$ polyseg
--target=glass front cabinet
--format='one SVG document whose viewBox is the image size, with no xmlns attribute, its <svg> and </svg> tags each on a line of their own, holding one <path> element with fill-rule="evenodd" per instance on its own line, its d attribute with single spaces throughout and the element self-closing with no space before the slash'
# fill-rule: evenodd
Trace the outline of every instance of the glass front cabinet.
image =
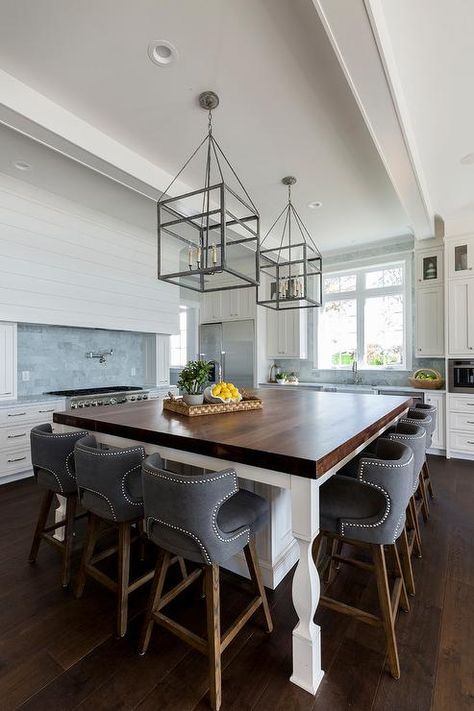
<svg viewBox="0 0 474 711">
<path fill-rule="evenodd" d="M 441 285 L 443 279 L 443 250 L 440 248 L 427 251 L 420 251 L 416 257 L 416 271 L 417 287 Z"/>
<path fill-rule="evenodd" d="M 449 277 L 467 277 L 473 275 L 474 263 L 474 235 L 467 238 L 453 240 L 448 243 L 448 263 Z"/>
</svg>

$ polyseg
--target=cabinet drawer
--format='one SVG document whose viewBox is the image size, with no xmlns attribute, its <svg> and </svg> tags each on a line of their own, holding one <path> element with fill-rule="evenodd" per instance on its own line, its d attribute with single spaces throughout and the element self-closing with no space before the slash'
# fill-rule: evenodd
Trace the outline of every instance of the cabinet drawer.
<svg viewBox="0 0 474 711">
<path fill-rule="evenodd" d="M 464 397 L 460 396 L 450 396 L 449 401 L 449 412 L 459 412 L 474 413 L 474 397 L 468 395 Z"/>
<path fill-rule="evenodd" d="M 30 434 L 31 426 L 25 425 L 13 425 L 9 423 L 8 425 L 0 429 L 0 451 L 13 448 L 24 448 L 30 444 Z"/>
<path fill-rule="evenodd" d="M 29 446 L 26 448 L 21 449 L 0 451 L 0 478 L 9 475 L 21 472 L 31 468 L 31 455 Z"/>
<path fill-rule="evenodd" d="M 471 435 L 466 433 L 452 432 L 450 434 L 450 448 L 457 451 L 470 453 L 474 453 L 474 433 Z"/>
<path fill-rule="evenodd" d="M 461 430 L 465 432 L 472 432 L 474 435 L 474 411 L 472 414 L 453 412 L 451 412 L 449 416 L 449 422 L 451 430 Z"/>
<path fill-rule="evenodd" d="M 0 408 L 0 426 L 9 426 L 15 424 L 26 422 L 52 422 L 53 411 L 59 411 L 64 409 L 64 401 L 58 401 L 60 402 L 38 404 L 32 405 L 27 405 L 23 407 L 16 405 L 10 408 Z"/>
</svg>

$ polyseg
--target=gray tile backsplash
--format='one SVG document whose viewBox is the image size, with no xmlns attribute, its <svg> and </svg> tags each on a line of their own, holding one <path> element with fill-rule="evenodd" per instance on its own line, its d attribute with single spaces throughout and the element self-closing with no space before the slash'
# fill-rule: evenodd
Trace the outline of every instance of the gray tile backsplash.
<svg viewBox="0 0 474 711">
<path fill-rule="evenodd" d="M 53 390 L 113 385 L 144 385 L 145 373 L 145 348 L 146 334 L 129 332 L 57 326 L 25 324 L 18 324 L 18 396 L 31 395 Z M 85 355 L 87 351 L 109 350 L 113 348 L 114 354 L 107 359 L 107 365 L 101 365 L 97 359 L 87 359 Z M 29 371 L 29 381 L 22 381 L 22 371 Z M 130 374 L 135 367 L 135 375 Z"/>
</svg>

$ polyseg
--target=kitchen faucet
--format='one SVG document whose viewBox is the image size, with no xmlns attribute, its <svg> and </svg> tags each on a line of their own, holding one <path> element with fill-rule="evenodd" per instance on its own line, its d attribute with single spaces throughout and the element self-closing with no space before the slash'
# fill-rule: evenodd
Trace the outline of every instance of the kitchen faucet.
<svg viewBox="0 0 474 711">
<path fill-rule="evenodd" d="M 358 371 L 358 364 L 356 359 L 354 359 L 352 363 L 352 367 L 353 381 L 354 384 L 359 384 L 360 382 L 360 375 Z"/>
</svg>

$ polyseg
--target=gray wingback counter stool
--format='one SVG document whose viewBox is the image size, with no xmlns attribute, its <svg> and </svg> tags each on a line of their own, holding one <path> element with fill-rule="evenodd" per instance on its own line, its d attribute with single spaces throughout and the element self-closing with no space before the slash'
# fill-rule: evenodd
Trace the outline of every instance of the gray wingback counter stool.
<svg viewBox="0 0 474 711">
<path fill-rule="evenodd" d="M 419 410 L 425 414 L 427 414 L 432 418 L 431 429 L 431 436 L 433 435 L 436 428 L 437 420 L 437 408 L 435 405 L 431 405 L 427 403 L 415 403 L 415 409 Z M 431 498 L 434 498 L 433 488 L 428 465 L 426 458 L 425 460 L 424 469 L 423 473 L 426 485 Z M 426 447 L 429 449 L 429 446 Z M 431 440 L 430 445 L 431 447 Z"/>
<path fill-rule="evenodd" d="M 58 548 L 62 553 L 63 558 L 62 573 L 62 584 L 64 588 L 69 585 L 71 573 L 71 559 L 74 537 L 74 522 L 76 518 L 77 498 L 77 492 L 74 457 L 74 447 L 76 442 L 87 434 L 87 432 L 53 433 L 50 423 L 36 426 L 31 431 L 30 435 L 32 463 L 35 479 L 38 485 L 45 490 L 29 556 L 29 563 L 35 563 L 41 541 L 44 540 Z M 66 513 L 63 521 L 47 526 L 47 522 L 53 500 L 56 494 L 66 497 Z M 60 528 L 64 528 L 64 541 L 54 537 L 53 532 Z"/>
<path fill-rule="evenodd" d="M 411 594 L 415 595 L 415 583 L 410 558 L 414 551 L 418 557 L 421 557 L 421 538 L 416 507 L 415 494 L 419 485 L 419 478 L 422 474 L 423 463 L 425 459 L 426 441 L 426 429 L 401 421 L 384 433 L 384 437 L 393 441 L 397 441 L 407 446 L 412 450 L 414 457 L 412 491 L 406 512 L 408 534 L 405 530 L 403 534 L 407 538 L 402 540 L 402 544 L 400 552 L 401 560 L 407 591 Z"/>
<path fill-rule="evenodd" d="M 419 478 L 417 509 L 417 513 L 421 513 L 426 524 L 430 514 L 427 490 L 431 484 L 428 467 L 426 460 L 426 451 L 431 447 L 433 434 L 435 423 L 432 415 L 419 408 L 410 408 L 407 413 L 400 421 L 406 423 L 418 426 L 424 428 L 426 432 L 425 455 L 422 472 Z"/>
<path fill-rule="evenodd" d="M 154 624 L 159 624 L 175 634 L 209 658 L 210 698 L 212 708 L 217 711 L 221 704 L 221 654 L 242 627 L 259 608 L 263 607 L 267 631 L 272 632 L 272 621 L 255 549 L 254 536 L 268 519 L 268 505 L 265 499 L 249 491 L 239 490 L 236 472 L 232 469 L 216 472 L 185 476 L 164 469 L 159 454 L 153 454 L 145 460 L 142 467 L 146 530 L 150 540 L 160 547 L 160 553 L 142 633 L 139 650 L 142 655 L 146 653 Z M 219 565 L 243 549 L 256 595 L 241 615 L 225 633 L 221 635 L 219 588 Z M 207 622 L 207 638 L 202 638 L 187 630 L 163 613 L 163 608 L 202 573 L 203 567 L 205 579 Z M 202 566 L 163 596 L 164 579 L 171 555 L 179 555 Z"/>
<path fill-rule="evenodd" d="M 326 538 L 349 544 L 351 548 L 363 548 L 372 555 L 372 564 L 356 558 L 342 556 L 342 552 L 336 555 L 337 560 L 373 572 L 376 578 L 380 611 L 380 617 L 322 594 L 319 604 L 323 607 L 356 617 L 360 621 L 383 628 L 385 633 L 390 671 L 394 678 L 400 678 L 400 669 L 395 629 L 395 622 L 399 606 L 408 612 L 409 603 L 396 543 L 404 531 L 405 513 L 413 488 L 413 476 L 414 456 L 410 448 L 399 442 L 380 437 L 373 457 L 360 459 L 357 479 L 340 475 L 333 476 L 320 490 L 320 531 L 313 548 L 313 554 L 317 563 L 322 542 Z M 389 581 L 390 573 L 395 579 L 392 592 Z"/>
<path fill-rule="evenodd" d="M 88 512 L 88 524 L 76 589 L 76 597 L 82 596 L 87 576 L 91 577 L 115 593 L 117 597 L 116 620 L 116 634 L 119 638 L 125 635 L 127 628 L 128 598 L 130 593 L 143 585 L 153 577 L 154 570 L 146 572 L 134 582 L 130 582 L 130 551 L 132 540 L 132 524 L 139 530 L 143 519 L 143 506 L 141 468 L 145 455 L 144 449 L 138 446 L 119 450 L 103 450 L 98 448 L 95 438 L 89 435 L 76 442 L 75 454 L 77 484 L 81 506 Z M 118 527 L 118 545 L 107 549 L 94 556 L 95 547 L 100 533 L 110 529 L 110 525 Z M 116 581 L 111 578 L 95 565 L 114 553 L 118 553 L 118 568 Z"/>
</svg>

